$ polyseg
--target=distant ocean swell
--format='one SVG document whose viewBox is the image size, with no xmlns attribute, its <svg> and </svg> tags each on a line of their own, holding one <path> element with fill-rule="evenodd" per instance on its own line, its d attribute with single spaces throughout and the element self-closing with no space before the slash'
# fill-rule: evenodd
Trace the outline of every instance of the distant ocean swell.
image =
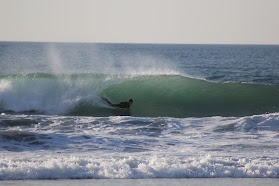
<svg viewBox="0 0 279 186">
<path fill-rule="evenodd" d="M 93 74 L 66 74 L 58 75 L 42 73 L 33 73 L 29 74 L 24 74 L 4 75 L 0 76 L 0 109 L 4 112 L 34 112 L 50 114 L 96 116 L 127 115 L 146 117 L 195 117 L 218 116 L 240 116 L 278 112 L 279 108 L 279 100 L 275 99 L 279 92 L 279 87 L 274 85 L 267 85 L 227 82 L 229 83 L 217 83 L 185 77 L 180 75 L 157 75 L 153 76 L 145 75 L 140 76 Z M 116 103 L 133 98 L 135 102 L 130 113 L 122 113 L 111 108 L 102 101 L 101 96 L 108 98 L 111 102 Z"/>
<path fill-rule="evenodd" d="M 234 178 L 278 178 L 279 170 L 279 166 L 278 159 L 266 158 L 241 158 L 237 159 L 231 158 L 214 158 L 210 156 L 185 158 L 160 156 L 154 155 L 150 156 L 135 157 L 131 156 L 126 158 L 102 157 L 104 158 L 95 157 L 55 156 L 36 157 L 25 159 L 27 158 L 5 157 L 1 157 L 0 180 L 33 179 L 86 179 L 119 178 L 123 179 L 156 178 Z"/>
</svg>

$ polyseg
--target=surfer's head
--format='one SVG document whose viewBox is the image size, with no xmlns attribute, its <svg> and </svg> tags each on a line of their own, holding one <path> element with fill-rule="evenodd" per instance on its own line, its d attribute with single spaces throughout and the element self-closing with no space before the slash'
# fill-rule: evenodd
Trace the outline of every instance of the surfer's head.
<svg viewBox="0 0 279 186">
<path fill-rule="evenodd" d="M 134 104 L 133 103 L 133 99 L 130 99 L 129 102 L 130 105 Z"/>
</svg>

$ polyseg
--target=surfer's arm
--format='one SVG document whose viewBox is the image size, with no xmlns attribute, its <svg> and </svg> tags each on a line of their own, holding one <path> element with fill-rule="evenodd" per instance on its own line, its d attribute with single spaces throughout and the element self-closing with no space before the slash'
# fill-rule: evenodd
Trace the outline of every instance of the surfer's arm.
<svg viewBox="0 0 279 186">
<path fill-rule="evenodd" d="M 104 101 L 108 103 L 109 105 L 114 107 L 115 105 L 111 103 L 108 99 L 101 97 Z"/>
</svg>

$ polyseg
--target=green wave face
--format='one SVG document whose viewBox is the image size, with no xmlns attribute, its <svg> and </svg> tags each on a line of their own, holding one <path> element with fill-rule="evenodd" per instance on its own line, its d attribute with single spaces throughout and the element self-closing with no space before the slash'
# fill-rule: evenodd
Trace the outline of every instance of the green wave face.
<svg viewBox="0 0 279 186">
<path fill-rule="evenodd" d="M 272 112 L 277 112 L 279 107 L 278 92 L 279 94 L 279 87 L 267 85 L 231 83 L 215 83 L 202 80 L 193 79 L 177 75 L 173 76 L 166 76 L 151 76 L 141 77 L 110 86 L 103 91 L 100 95 L 107 97 L 113 102 L 118 102 L 132 98 L 134 99 L 134 104 L 131 111 L 133 116 L 146 116 L 155 117 L 159 116 L 180 117 L 194 117 L 217 116 L 242 116 Z"/>
<path fill-rule="evenodd" d="M 273 112 L 278 112 L 279 104 L 278 94 L 279 90 L 279 86 L 241 83 L 215 83 L 197 79 L 190 78 L 178 75 L 134 76 L 95 74 L 66 74 L 58 75 L 38 73 L 24 75 L 20 74 L 0 76 L 0 111 L 22 112 L 70 115 L 97 116 L 103 116 L 126 115 L 148 117 L 195 117 L 218 116 L 243 116 Z M 110 107 L 100 97 L 105 97 L 115 104 L 129 100 L 131 97 L 134 101 L 130 111 L 117 110 Z"/>
</svg>

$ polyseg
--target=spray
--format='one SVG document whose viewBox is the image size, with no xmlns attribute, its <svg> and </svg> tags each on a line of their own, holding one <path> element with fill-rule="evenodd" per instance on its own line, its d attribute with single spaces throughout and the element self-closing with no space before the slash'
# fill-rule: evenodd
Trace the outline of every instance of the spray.
<svg viewBox="0 0 279 186">
<path fill-rule="evenodd" d="M 50 67 L 52 71 L 52 73 L 56 74 L 56 75 L 61 73 L 62 71 L 63 73 L 64 66 L 63 61 L 61 59 L 60 54 L 58 50 L 54 44 L 49 44 L 47 49 L 49 62 Z"/>
</svg>

